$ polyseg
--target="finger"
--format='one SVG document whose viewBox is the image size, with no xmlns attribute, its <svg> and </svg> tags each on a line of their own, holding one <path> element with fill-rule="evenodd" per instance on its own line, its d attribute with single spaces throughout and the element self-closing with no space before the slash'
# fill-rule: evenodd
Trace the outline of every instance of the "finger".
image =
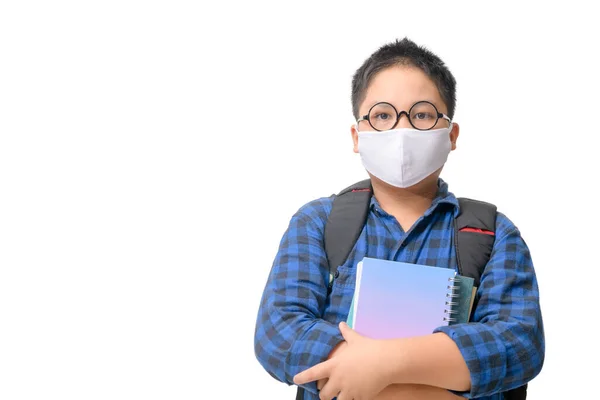
<svg viewBox="0 0 600 400">
<path fill-rule="evenodd" d="M 359 334 L 351 328 L 344 322 L 340 322 L 339 327 L 341 333 L 344 338 L 347 342 L 353 341 L 357 336 L 358 338 Z"/>
<path fill-rule="evenodd" d="M 321 379 L 317 382 L 317 386 L 318 390 L 321 390 L 326 383 L 327 383 L 328 379 L 329 378 L 323 378 L 325 379 Z"/>
<path fill-rule="evenodd" d="M 312 367 L 294 376 L 293 382 L 297 385 L 301 385 L 306 383 L 315 381 L 329 377 L 332 363 L 333 360 L 328 360 Z"/>
<path fill-rule="evenodd" d="M 344 392 L 340 392 L 338 395 L 336 400 L 354 400 L 352 396 L 348 395 L 345 395 Z"/>
<path fill-rule="evenodd" d="M 340 390 L 339 386 L 332 382 L 332 380 L 328 380 L 320 391 L 319 394 L 319 399 L 322 400 L 330 400 L 334 398 L 339 394 Z"/>
</svg>

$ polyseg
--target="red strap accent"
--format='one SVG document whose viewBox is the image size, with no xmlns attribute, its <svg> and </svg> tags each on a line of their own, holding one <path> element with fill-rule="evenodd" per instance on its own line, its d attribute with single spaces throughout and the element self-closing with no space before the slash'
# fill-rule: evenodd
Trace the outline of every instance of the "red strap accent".
<svg viewBox="0 0 600 400">
<path fill-rule="evenodd" d="M 369 191 L 370 193 L 371 189 L 367 188 L 363 189 L 353 189 L 352 192 L 364 192 Z"/>
<path fill-rule="evenodd" d="M 495 234 L 494 232 L 477 228 L 464 227 L 458 231 L 463 232 L 471 232 L 484 234 L 494 236 Z"/>
</svg>

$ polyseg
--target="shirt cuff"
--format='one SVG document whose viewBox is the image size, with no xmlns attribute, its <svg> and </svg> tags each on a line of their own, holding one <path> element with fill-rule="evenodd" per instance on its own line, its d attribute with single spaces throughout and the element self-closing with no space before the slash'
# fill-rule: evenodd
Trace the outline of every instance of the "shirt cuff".
<svg viewBox="0 0 600 400">
<path fill-rule="evenodd" d="M 289 366 L 288 375 L 289 382 L 292 382 L 295 375 L 313 366 L 325 361 L 335 346 L 344 340 L 338 327 L 324 320 L 318 320 L 311 328 L 307 329 L 301 337 L 295 341 L 290 350 L 288 360 L 286 364 Z M 314 394 L 318 394 L 317 385 L 317 381 L 298 386 Z"/>
<path fill-rule="evenodd" d="M 433 333 L 442 332 L 452 339 L 458 348 L 469 370 L 471 385 L 470 391 L 462 391 L 448 390 L 454 394 L 466 398 L 474 398 L 489 395 L 490 384 L 496 380 L 498 376 L 492 376 L 491 368 L 484 367 L 492 362 L 495 368 L 494 373 L 501 372 L 502 377 L 506 372 L 506 363 L 495 354 L 492 361 L 489 349 L 486 343 L 492 340 L 495 348 L 499 350 L 497 354 L 504 354 L 505 349 L 504 344 L 499 341 L 489 337 L 485 333 L 475 330 L 472 331 L 468 328 L 475 328 L 469 323 L 447 326 L 443 326 L 435 329 Z M 498 372 L 497 368 L 503 369 Z"/>
</svg>

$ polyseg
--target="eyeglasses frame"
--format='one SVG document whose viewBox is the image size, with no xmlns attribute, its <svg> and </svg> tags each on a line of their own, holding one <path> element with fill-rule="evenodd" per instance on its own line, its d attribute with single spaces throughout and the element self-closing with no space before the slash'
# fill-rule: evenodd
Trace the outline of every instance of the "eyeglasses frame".
<svg viewBox="0 0 600 400">
<path fill-rule="evenodd" d="M 450 118 L 446 115 L 439 112 L 436 106 L 432 103 L 428 101 L 423 100 L 417 102 L 412 105 L 408 112 L 404 111 L 398 112 L 396 108 L 390 103 L 386 102 L 379 102 L 374 105 L 369 109 L 368 113 L 360 118 L 356 121 L 356 125 L 357 131 L 359 122 L 363 121 L 367 121 L 372 128 L 377 131 L 382 132 L 394 129 L 398 124 L 400 120 L 402 115 L 405 114 L 411 125 L 414 128 L 421 131 L 425 131 L 433 129 L 438 123 L 440 118 L 446 119 L 450 123 L 452 122 Z M 384 130 L 380 130 L 374 127 L 371 123 L 369 116 L 373 108 L 381 104 L 385 104 L 390 106 L 397 114 L 397 118 L 395 124 L 389 129 Z M 437 114 L 437 118 L 434 124 L 430 128 L 426 129 L 422 129 L 415 126 L 412 122 L 410 117 L 410 113 L 416 105 L 421 103 L 425 103 L 429 104 L 433 107 Z"/>
</svg>

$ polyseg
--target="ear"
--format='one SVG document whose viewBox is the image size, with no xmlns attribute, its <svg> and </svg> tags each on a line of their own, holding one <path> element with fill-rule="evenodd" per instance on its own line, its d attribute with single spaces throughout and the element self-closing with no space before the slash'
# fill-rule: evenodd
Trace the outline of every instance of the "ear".
<svg viewBox="0 0 600 400">
<path fill-rule="evenodd" d="M 450 139 L 452 144 L 451 150 L 455 150 L 457 146 L 456 145 L 457 140 L 459 135 L 459 130 L 460 128 L 458 124 L 457 123 L 453 123 L 453 127 L 449 135 L 450 135 Z"/>
<path fill-rule="evenodd" d="M 358 146 L 358 133 L 356 129 L 356 125 L 354 123 L 351 127 L 351 134 L 354 146 L 353 145 L 353 150 L 355 153 L 359 153 Z"/>
</svg>

